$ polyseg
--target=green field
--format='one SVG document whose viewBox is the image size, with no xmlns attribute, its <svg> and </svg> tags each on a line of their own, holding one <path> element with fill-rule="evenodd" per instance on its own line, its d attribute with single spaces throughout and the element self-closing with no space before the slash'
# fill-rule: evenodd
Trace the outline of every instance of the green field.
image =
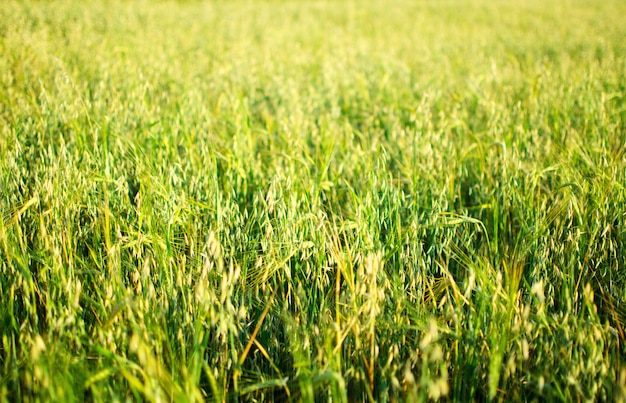
<svg viewBox="0 0 626 403">
<path fill-rule="evenodd" d="M 0 401 L 418 401 L 443 399 L 457 401 L 624 401 L 626 394 L 626 4 L 623 0 L 279 1 L 35 1 L 1 0 L 0 17 Z"/>
</svg>

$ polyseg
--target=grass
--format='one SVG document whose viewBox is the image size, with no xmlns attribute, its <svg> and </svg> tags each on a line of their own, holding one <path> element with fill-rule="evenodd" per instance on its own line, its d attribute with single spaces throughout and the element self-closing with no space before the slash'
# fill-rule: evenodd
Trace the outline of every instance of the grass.
<svg viewBox="0 0 626 403">
<path fill-rule="evenodd" d="M 5 0 L 0 9 L 0 401 L 250 401 L 597 400 L 626 400 L 626 41 L 626 4 L 619 0 L 495 1 L 320 1 L 148 2 L 144 1 L 50 2 Z"/>
</svg>

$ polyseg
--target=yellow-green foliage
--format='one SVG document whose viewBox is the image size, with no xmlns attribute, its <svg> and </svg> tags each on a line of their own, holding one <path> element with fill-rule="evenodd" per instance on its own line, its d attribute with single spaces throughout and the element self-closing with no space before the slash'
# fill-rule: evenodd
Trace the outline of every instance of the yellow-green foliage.
<svg viewBox="0 0 626 403">
<path fill-rule="evenodd" d="M 609 401 L 626 399 L 626 76 L 626 3 L 620 0 L 286 1 L 1 1 L 0 12 L 0 401 L 190 401 L 277 400 L 332 401 L 515 400 Z"/>
</svg>

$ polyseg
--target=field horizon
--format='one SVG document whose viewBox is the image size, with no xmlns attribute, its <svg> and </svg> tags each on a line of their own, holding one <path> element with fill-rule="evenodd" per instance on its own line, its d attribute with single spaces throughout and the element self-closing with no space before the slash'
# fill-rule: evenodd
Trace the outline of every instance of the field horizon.
<svg viewBox="0 0 626 403">
<path fill-rule="evenodd" d="M 550 401 L 626 401 L 626 23 L 626 3 L 618 0 L 532 0 L 519 4 L 503 0 L 385 1 L 33 1 L 4 0 L 0 10 L 0 401 Z"/>
</svg>

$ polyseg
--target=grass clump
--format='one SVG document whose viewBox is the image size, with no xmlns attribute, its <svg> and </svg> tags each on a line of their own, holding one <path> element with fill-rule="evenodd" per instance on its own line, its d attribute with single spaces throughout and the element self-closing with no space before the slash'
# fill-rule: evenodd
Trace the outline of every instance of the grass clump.
<svg viewBox="0 0 626 403">
<path fill-rule="evenodd" d="M 531 1 L 519 6 L 499 1 L 407 2 L 249 2 L 26 2 L 7 0 L 0 7 L 0 400 L 71 401 L 75 400 L 222 401 L 247 400 L 419 401 L 426 400 L 621 400 L 626 398 L 625 330 L 626 182 L 624 5 L 618 1 Z"/>
</svg>

